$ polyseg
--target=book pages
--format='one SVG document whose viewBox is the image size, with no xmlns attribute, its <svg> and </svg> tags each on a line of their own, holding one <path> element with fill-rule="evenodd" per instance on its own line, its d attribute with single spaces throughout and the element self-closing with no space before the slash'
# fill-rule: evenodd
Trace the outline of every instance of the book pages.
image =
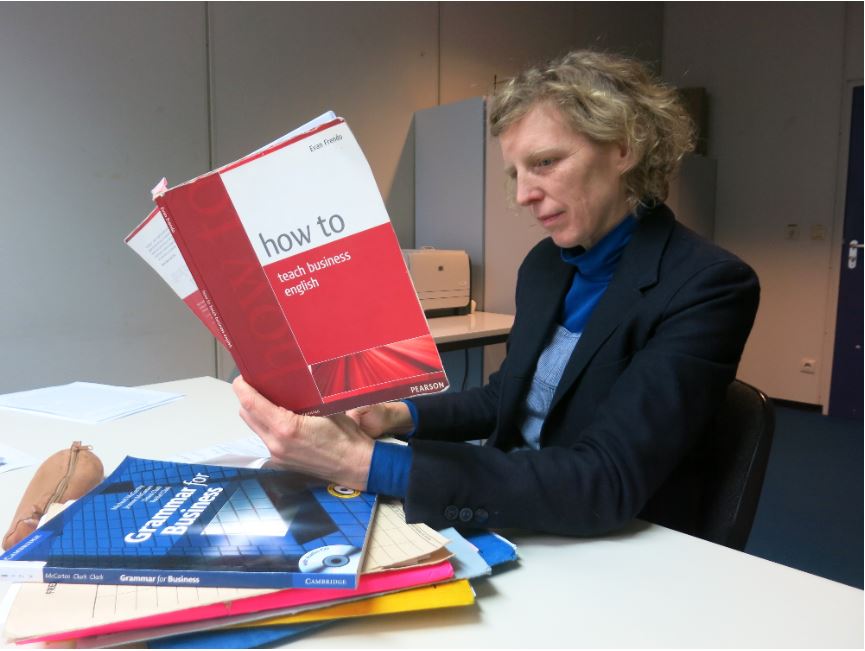
<svg viewBox="0 0 865 651">
<path fill-rule="evenodd" d="M 448 559 L 452 554 L 444 547 L 449 540 L 425 524 L 406 524 L 402 503 L 395 500 L 389 502 L 379 497 L 379 503 L 373 524 L 373 528 L 362 571 L 364 574 L 413 565 L 436 563 Z"/>
</svg>

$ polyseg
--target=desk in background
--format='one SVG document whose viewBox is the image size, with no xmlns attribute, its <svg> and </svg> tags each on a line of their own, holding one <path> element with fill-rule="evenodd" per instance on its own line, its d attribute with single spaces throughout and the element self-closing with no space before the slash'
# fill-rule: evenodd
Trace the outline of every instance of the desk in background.
<svg viewBox="0 0 865 651">
<path fill-rule="evenodd" d="M 419 647 L 458 648 L 520 647 L 799 647 L 831 648 L 863 646 L 863 591 L 653 525 L 637 521 L 620 534 L 590 539 L 574 539 L 536 535 L 508 535 L 519 546 L 520 564 L 476 583 L 478 602 L 472 607 L 348 620 L 304 638 L 303 648 Z M 159 459 L 176 452 L 186 452 L 248 435 L 230 385 L 210 377 L 166 383 L 149 387 L 187 394 L 182 400 L 119 420 L 93 425 L 0 410 L 0 431 L 4 442 L 41 459 L 77 439 L 92 445 L 110 472 L 126 454 Z M 0 473 L 0 525 L 5 529 L 36 467 Z M 9 586 L 0 583 L 0 599 Z"/>
<path fill-rule="evenodd" d="M 464 315 L 433 317 L 428 319 L 429 328 L 440 352 L 445 352 L 472 347 L 505 342 L 513 325 L 514 315 L 477 311 Z"/>
</svg>

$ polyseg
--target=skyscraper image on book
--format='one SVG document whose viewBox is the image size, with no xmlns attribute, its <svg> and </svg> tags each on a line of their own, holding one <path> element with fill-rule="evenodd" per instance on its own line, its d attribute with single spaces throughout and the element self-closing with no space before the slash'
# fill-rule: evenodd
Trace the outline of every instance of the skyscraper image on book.
<svg viewBox="0 0 865 651">
<path fill-rule="evenodd" d="M 14 581 L 117 584 L 167 586 L 281 588 L 355 588 L 375 504 L 375 496 L 284 471 L 176 463 L 127 457 L 102 483 L 0 557 L 0 577 Z"/>
<path fill-rule="evenodd" d="M 298 135 L 287 137 L 240 160 L 178 186 L 156 193 L 155 200 L 166 227 L 152 214 L 126 239 L 167 280 L 155 259 L 167 257 L 154 238 L 165 240 L 165 228 L 176 244 L 192 282 L 174 288 L 230 352 L 242 375 L 272 402 L 301 413 L 327 415 L 357 406 L 446 390 L 448 382 L 381 197 L 366 159 L 344 119 L 326 116 Z"/>
</svg>

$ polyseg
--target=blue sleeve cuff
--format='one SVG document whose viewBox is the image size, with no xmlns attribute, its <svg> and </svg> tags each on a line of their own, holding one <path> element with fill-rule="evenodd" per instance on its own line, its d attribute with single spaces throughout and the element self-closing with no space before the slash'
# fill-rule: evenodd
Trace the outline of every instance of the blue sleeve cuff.
<svg viewBox="0 0 865 651">
<path fill-rule="evenodd" d="M 383 494 L 395 497 L 404 498 L 407 494 L 409 475 L 413 458 L 413 451 L 409 446 L 375 441 L 367 482 L 367 491 L 378 494 Z"/>
<path fill-rule="evenodd" d="M 419 417 L 418 413 L 417 408 L 411 400 L 402 400 L 409 410 L 413 425 L 413 429 L 404 436 L 410 438 L 414 435 L 417 429 L 419 421 Z"/>
</svg>

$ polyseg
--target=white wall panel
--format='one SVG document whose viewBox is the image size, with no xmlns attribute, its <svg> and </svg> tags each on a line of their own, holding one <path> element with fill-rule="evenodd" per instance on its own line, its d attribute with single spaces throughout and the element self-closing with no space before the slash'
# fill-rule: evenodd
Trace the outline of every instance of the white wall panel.
<svg viewBox="0 0 865 651">
<path fill-rule="evenodd" d="M 831 251 L 830 234 L 833 226 L 844 66 L 844 3 L 667 3 L 665 11 L 663 73 L 667 81 L 682 86 L 705 86 L 710 99 L 709 156 L 717 160 L 715 242 L 739 255 L 755 268 L 763 285 L 760 310 L 740 368 L 740 376 L 775 397 L 820 405 L 825 397 L 820 385 L 822 365 L 832 362 L 822 354 L 826 321 Z M 801 358 L 817 359 L 818 374 L 800 373 Z M 787 239 L 788 224 L 798 224 L 798 237 Z M 823 239 L 812 239 L 812 229 L 823 229 Z M 861 20 L 858 26 L 861 52 Z"/>
</svg>

